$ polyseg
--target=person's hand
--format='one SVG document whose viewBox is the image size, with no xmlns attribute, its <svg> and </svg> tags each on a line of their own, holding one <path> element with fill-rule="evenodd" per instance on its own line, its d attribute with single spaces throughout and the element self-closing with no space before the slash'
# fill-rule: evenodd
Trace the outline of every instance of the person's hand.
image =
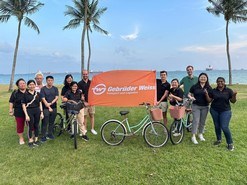
<svg viewBox="0 0 247 185">
<path fill-rule="evenodd" d="M 44 117 L 44 116 L 43 112 L 41 112 L 40 117 L 42 120 Z"/>
<path fill-rule="evenodd" d="M 88 102 L 84 102 L 85 107 L 89 106 L 89 103 Z"/>
<path fill-rule="evenodd" d="M 161 103 L 159 102 L 160 101 L 156 102 L 156 106 L 157 106 Z"/>
<path fill-rule="evenodd" d="M 50 106 L 48 110 L 50 111 L 48 112 L 53 112 L 53 110 Z"/>
<path fill-rule="evenodd" d="M 237 95 L 237 91 L 235 89 L 233 92 L 234 97 L 235 96 Z"/>
<path fill-rule="evenodd" d="M 26 121 L 29 122 L 30 121 L 30 117 L 28 116 L 26 116 Z"/>
<path fill-rule="evenodd" d="M 195 97 L 190 97 L 191 100 L 194 101 L 196 100 Z"/>
<path fill-rule="evenodd" d="M 9 111 L 9 115 L 12 116 L 14 115 L 13 109 L 12 111 Z"/>
</svg>

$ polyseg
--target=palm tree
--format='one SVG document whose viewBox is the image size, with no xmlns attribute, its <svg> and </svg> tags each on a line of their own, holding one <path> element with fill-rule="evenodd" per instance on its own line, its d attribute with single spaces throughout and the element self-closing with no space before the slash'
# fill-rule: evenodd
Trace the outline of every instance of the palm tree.
<svg viewBox="0 0 247 185">
<path fill-rule="evenodd" d="M 89 34 L 89 30 L 92 34 L 92 26 L 94 30 L 104 34 L 107 35 L 108 35 L 108 32 L 100 27 L 99 24 L 100 24 L 99 20 L 101 15 L 108 9 L 106 8 L 97 8 L 98 4 L 98 0 L 93 0 L 91 4 L 89 4 L 89 8 L 86 27 L 87 33 L 88 47 L 89 51 L 88 60 L 87 68 L 88 72 L 90 70 L 90 66 L 91 50 L 90 39 Z"/>
<path fill-rule="evenodd" d="M 39 33 L 40 33 L 38 26 L 34 23 L 35 22 L 26 16 L 26 15 L 30 15 L 38 11 L 44 4 L 40 3 L 35 0 L 2 0 L 0 3 L 0 22 L 8 22 L 11 16 L 12 17 L 16 17 L 18 21 L 18 33 L 17 35 L 15 48 L 13 61 L 12 68 L 11 77 L 9 87 L 9 91 L 12 91 L 13 89 L 14 78 L 16 65 L 18 49 L 19 47 L 19 43 L 20 37 L 22 20 L 26 26 L 30 27 Z"/>
<path fill-rule="evenodd" d="M 229 49 L 229 37 L 228 28 L 229 24 L 232 20 L 233 23 L 244 22 L 246 22 L 247 20 L 247 8 L 246 10 L 247 5 L 247 1 L 243 0 L 207 0 L 213 5 L 209 7 L 207 7 L 207 11 L 217 16 L 223 15 L 226 22 L 226 49 L 228 62 L 229 78 L 229 85 L 232 85 L 231 61 Z"/>
<path fill-rule="evenodd" d="M 108 34 L 108 32 L 99 27 L 99 19 L 101 15 L 105 12 L 107 8 L 103 8 L 97 9 L 98 1 L 93 0 L 91 3 L 87 1 L 89 0 L 73 0 L 75 8 L 70 6 L 66 6 L 67 8 L 66 13 L 65 11 L 65 16 L 68 15 L 72 17 L 72 18 L 69 22 L 63 29 L 71 29 L 79 27 L 82 22 L 84 23 L 82 35 L 81 44 L 81 72 L 84 68 L 84 45 L 85 35 L 87 31 L 87 37 L 89 52 L 87 70 L 89 70 L 90 59 L 91 55 L 91 49 L 89 37 L 89 33 L 88 32 L 91 31 L 92 33 L 91 22 L 93 27 L 93 28 L 98 31 L 103 33 Z"/>
</svg>

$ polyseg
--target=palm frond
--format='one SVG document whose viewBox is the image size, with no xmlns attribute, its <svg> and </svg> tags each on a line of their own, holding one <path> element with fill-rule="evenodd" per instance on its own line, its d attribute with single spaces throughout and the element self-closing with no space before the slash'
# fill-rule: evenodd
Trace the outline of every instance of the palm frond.
<svg viewBox="0 0 247 185">
<path fill-rule="evenodd" d="M 71 20 L 70 20 L 68 24 L 63 28 L 63 30 L 68 29 L 74 29 L 80 26 L 80 23 L 83 21 L 80 19 L 73 19 Z"/>
<path fill-rule="evenodd" d="M 30 7 L 27 8 L 26 13 L 29 14 L 33 14 L 39 11 L 40 8 L 44 6 L 44 4 L 42 3 L 38 3 L 37 5 Z"/>
<path fill-rule="evenodd" d="M 30 18 L 26 17 L 24 17 L 24 24 L 29 27 L 30 27 L 36 31 L 37 31 L 38 35 L 40 32 L 40 31 L 38 27 Z"/>
<path fill-rule="evenodd" d="M 0 15 L 0 22 L 7 22 L 11 16 L 12 15 Z"/>
<path fill-rule="evenodd" d="M 247 22 L 247 17 L 241 16 L 234 16 L 234 18 L 233 16 L 231 20 L 233 20 L 231 21 L 235 23 L 239 22 L 243 23 L 241 22 Z"/>
<path fill-rule="evenodd" d="M 97 25 L 95 24 L 93 24 L 94 29 L 97 31 L 106 35 L 108 35 L 108 32 Z"/>
</svg>

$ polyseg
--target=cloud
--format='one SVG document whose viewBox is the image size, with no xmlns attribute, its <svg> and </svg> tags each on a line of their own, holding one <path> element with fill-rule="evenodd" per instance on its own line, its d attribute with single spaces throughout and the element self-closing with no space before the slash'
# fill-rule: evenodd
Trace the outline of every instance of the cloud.
<svg viewBox="0 0 247 185">
<path fill-rule="evenodd" d="M 13 53 L 14 49 L 13 46 L 8 43 L 0 43 L 0 54 L 1 52 L 4 53 Z"/>
<path fill-rule="evenodd" d="M 200 53 L 207 53 L 216 54 L 225 53 L 225 49 L 226 45 L 224 44 L 219 44 L 221 45 L 216 45 L 200 46 L 195 46 L 197 45 L 192 46 L 188 46 L 181 49 L 181 51 L 191 52 Z M 230 51 L 235 52 L 244 48 L 246 48 L 247 50 L 247 41 L 242 41 L 240 42 L 230 43 Z"/>
<path fill-rule="evenodd" d="M 125 40 L 130 41 L 134 40 L 138 37 L 139 31 L 138 27 L 136 25 L 134 32 L 130 34 L 126 35 L 121 35 L 121 38 Z"/>
</svg>

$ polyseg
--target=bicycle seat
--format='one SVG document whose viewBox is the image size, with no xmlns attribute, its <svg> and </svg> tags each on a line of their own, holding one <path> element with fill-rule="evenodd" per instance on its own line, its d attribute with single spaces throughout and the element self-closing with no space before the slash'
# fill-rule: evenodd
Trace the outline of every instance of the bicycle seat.
<svg viewBox="0 0 247 185">
<path fill-rule="evenodd" d="M 126 115 L 130 112 L 128 111 L 121 111 L 119 112 L 121 116 Z"/>
</svg>

